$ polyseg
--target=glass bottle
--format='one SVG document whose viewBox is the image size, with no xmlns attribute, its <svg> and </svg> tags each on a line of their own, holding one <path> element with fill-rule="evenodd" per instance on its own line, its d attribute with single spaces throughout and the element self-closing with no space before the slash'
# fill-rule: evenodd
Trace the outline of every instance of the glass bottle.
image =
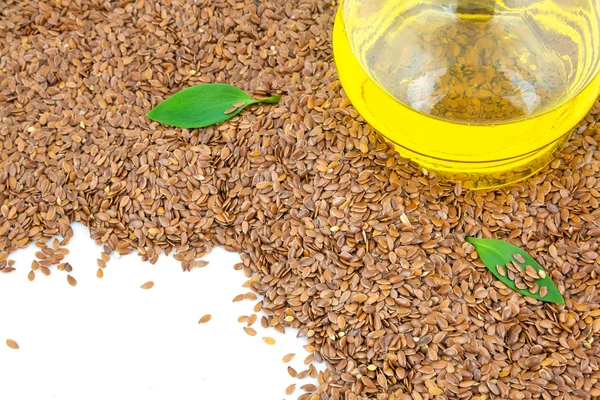
<svg viewBox="0 0 600 400">
<path fill-rule="evenodd" d="M 568 140 L 574 127 L 587 113 L 600 95 L 600 1 L 594 0 L 343 0 L 339 7 L 334 28 L 334 53 L 339 76 L 346 93 L 360 114 L 377 130 L 396 145 L 400 154 L 443 177 L 458 181 L 466 188 L 491 188 L 524 179 L 547 165 Z"/>
</svg>

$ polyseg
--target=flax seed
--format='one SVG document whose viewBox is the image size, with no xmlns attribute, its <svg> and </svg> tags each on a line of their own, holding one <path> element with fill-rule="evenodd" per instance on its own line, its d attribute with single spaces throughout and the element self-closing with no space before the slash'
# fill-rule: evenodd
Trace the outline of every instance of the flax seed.
<svg viewBox="0 0 600 400">
<path fill-rule="evenodd" d="M 505 275 L 506 277 L 506 272 L 504 268 L 502 266 L 498 265 L 497 266 L 496 265 L 497 271 L 499 275 L 504 277 Z"/>
<path fill-rule="evenodd" d="M 546 278 L 547 275 L 545 271 L 543 270 L 538 270 L 537 272 L 537 276 L 538 275 L 540 279 L 542 279 Z"/>
<path fill-rule="evenodd" d="M 296 385 L 297 384 L 292 384 L 288 386 L 285 391 L 286 395 L 290 395 L 295 391 Z"/>
<path fill-rule="evenodd" d="M 274 339 L 270 337 L 263 337 L 262 339 L 266 344 L 270 345 L 274 345 L 276 343 L 275 339 Z"/>
<path fill-rule="evenodd" d="M 73 286 L 73 287 L 77 285 L 77 283 L 76 279 L 71 276 L 72 275 L 67 275 L 67 280 L 69 284 L 69 285 Z"/>
<path fill-rule="evenodd" d="M 204 315 L 199 319 L 198 324 L 202 324 L 206 323 L 210 321 L 212 317 L 211 314 L 207 314 L 205 315 Z"/>
<path fill-rule="evenodd" d="M 153 281 L 150 281 L 146 282 L 140 286 L 142 289 L 146 289 L 144 290 L 150 289 L 154 286 L 154 282 Z"/>
<path fill-rule="evenodd" d="M 236 296 L 235 296 L 232 301 L 233 302 L 239 302 L 245 299 L 245 295 L 244 294 L 240 294 Z"/>
<path fill-rule="evenodd" d="M 249 327 L 243 327 L 243 330 L 250 336 L 256 336 L 257 333 L 253 328 Z"/>
<path fill-rule="evenodd" d="M 524 257 L 520 254 L 516 253 L 517 254 L 513 254 L 513 257 L 518 263 L 523 264 L 525 263 L 525 261 Z"/>
</svg>

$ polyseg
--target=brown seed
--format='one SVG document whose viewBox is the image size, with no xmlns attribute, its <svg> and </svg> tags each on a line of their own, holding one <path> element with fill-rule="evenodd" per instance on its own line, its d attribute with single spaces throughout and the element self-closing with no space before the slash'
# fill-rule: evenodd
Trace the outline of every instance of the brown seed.
<svg viewBox="0 0 600 400">
<path fill-rule="evenodd" d="M 301 389 L 307 392 L 314 392 L 318 389 L 317 388 L 314 384 L 306 384 L 302 386 L 301 385 Z"/>
<path fill-rule="evenodd" d="M 154 282 L 153 281 L 149 281 L 145 283 L 140 286 L 143 289 L 150 289 L 154 286 Z"/>
<path fill-rule="evenodd" d="M 499 275 L 504 277 L 505 275 L 506 277 L 506 272 L 504 268 L 502 266 L 498 265 L 497 266 L 496 265 L 497 271 Z"/>
<path fill-rule="evenodd" d="M 11 348 L 12 349 L 19 349 L 19 344 L 18 346 L 17 342 L 12 339 L 7 339 L 6 342 L 7 346 Z"/>
<path fill-rule="evenodd" d="M 250 292 L 245 294 L 245 298 L 249 300 L 256 300 L 257 298 L 257 296 L 253 293 Z"/>
<path fill-rule="evenodd" d="M 290 366 L 288 366 L 287 369 L 289 375 L 293 378 L 295 378 L 297 375 L 297 373 L 295 369 Z"/>
<path fill-rule="evenodd" d="M 210 314 L 205 314 L 207 315 L 202 316 L 199 321 L 198 324 L 202 324 L 206 323 L 210 321 L 212 317 Z"/>
<path fill-rule="evenodd" d="M 262 339 L 266 344 L 270 345 L 274 345 L 276 343 L 275 339 L 274 339 L 270 337 L 263 337 Z"/>
<path fill-rule="evenodd" d="M 97 271 L 96 276 L 96 277 L 100 279 L 103 278 L 104 274 L 103 270 L 99 268 Z"/>
<path fill-rule="evenodd" d="M 257 316 L 256 314 L 252 314 L 248 319 L 247 322 L 247 326 L 252 326 L 255 322 L 257 318 Z"/>
<path fill-rule="evenodd" d="M 505 265 L 507 269 L 508 272 L 512 272 L 518 274 L 521 272 L 521 268 L 516 265 L 512 262 L 510 262 Z"/>
<path fill-rule="evenodd" d="M 29 281 L 33 281 L 35 278 L 35 273 L 32 269 L 28 274 L 28 279 Z"/>
<path fill-rule="evenodd" d="M 77 283 L 76 279 L 71 276 L 72 275 L 67 275 L 67 280 L 69 284 L 69 285 L 73 286 L 73 287 L 77 285 Z"/>
<path fill-rule="evenodd" d="M 240 294 L 240 295 L 235 296 L 232 301 L 233 302 L 237 302 L 241 301 L 245 299 L 245 295 L 244 294 Z"/>
<path fill-rule="evenodd" d="M 40 269 L 42 273 L 46 276 L 49 276 L 51 273 L 50 269 L 44 266 L 41 266 Z"/>
<path fill-rule="evenodd" d="M 243 323 L 248 322 L 246 321 L 250 318 L 247 316 L 243 315 L 239 317 L 238 316 L 238 321 L 239 323 Z"/>
<path fill-rule="evenodd" d="M 545 271 L 543 270 L 538 270 L 537 273 L 540 279 L 543 279 L 547 277 L 547 275 Z"/>
<path fill-rule="evenodd" d="M 297 374 L 296 378 L 299 379 L 303 379 L 307 377 L 310 373 L 310 370 L 308 369 L 303 371 L 302 371 Z"/>
<path fill-rule="evenodd" d="M 538 279 L 538 272 L 536 269 L 529 265 L 526 265 L 525 268 L 525 274 L 533 279 Z"/>
<path fill-rule="evenodd" d="M 539 294 L 540 298 L 544 298 L 548 293 L 548 291 L 547 286 L 542 286 L 539 291 Z"/>
<path fill-rule="evenodd" d="M 286 395 L 290 395 L 295 391 L 296 385 L 297 384 L 292 384 L 288 386 L 285 391 Z"/>
<path fill-rule="evenodd" d="M 522 264 L 526 262 L 525 261 L 524 257 L 520 254 L 516 253 L 517 254 L 513 254 L 513 257 L 518 263 Z"/>
<path fill-rule="evenodd" d="M 250 327 L 243 327 L 244 331 L 250 336 L 256 336 L 257 332 L 252 328 Z"/>
<path fill-rule="evenodd" d="M 243 102 L 239 102 L 235 103 L 231 106 L 237 108 L 238 108 L 242 107 L 247 103 Z"/>
<path fill-rule="evenodd" d="M 286 363 L 291 361 L 295 356 L 295 354 L 293 353 L 289 353 L 285 355 L 284 355 L 282 359 L 283 362 Z"/>
<path fill-rule="evenodd" d="M 539 289 L 539 285 L 536 283 L 535 283 L 529 288 L 529 292 L 532 294 L 534 294 L 538 293 Z"/>
<path fill-rule="evenodd" d="M 232 107 L 228 109 L 223 113 L 227 115 L 230 114 L 231 114 L 238 110 L 238 107 Z"/>
</svg>

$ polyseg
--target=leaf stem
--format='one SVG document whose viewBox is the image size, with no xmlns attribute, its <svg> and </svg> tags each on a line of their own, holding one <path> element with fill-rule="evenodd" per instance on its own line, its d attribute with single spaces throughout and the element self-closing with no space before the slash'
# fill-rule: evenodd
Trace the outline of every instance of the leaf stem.
<svg viewBox="0 0 600 400">
<path fill-rule="evenodd" d="M 276 104 L 280 101 L 281 97 L 281 95 L 277 95 L 275 96 L 274 96 L 262 99 L 254 99 L 252 102 L 252 104 L 259 103 Z"/>
</svg>

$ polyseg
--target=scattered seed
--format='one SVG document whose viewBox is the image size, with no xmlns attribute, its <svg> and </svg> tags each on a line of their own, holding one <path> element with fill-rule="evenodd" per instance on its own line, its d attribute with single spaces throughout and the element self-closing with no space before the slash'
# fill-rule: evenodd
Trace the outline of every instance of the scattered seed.
<svg viewBox="0 0 600 400">
<path fill-rule="evenodd" d="M 150 289 L 154 286 L 154 282 L 153 281 L 149 281 L 141 285 L 141 288 L 144 289 Z"/>
<path fill-rule="evenodd" d="M 288 366 L 287 369 L 289 375 L 293 378 L 295 378 L 297 375 L 297 373 L 295 369 L 290 366 Z"/>
<path fill-rule="evenodd" d="M 238 110 L 238 107 L 233 107 L 229 109 L 228 109 L 223 113 L 227 115 L 230 114 L 231 114 Z"/>
<path fill-rule="evenodd" d="M 103 270 L 99 268 L 97 271 L 96 276 L 96 277 L 100 279 L 103 278 L 104 274 Z"/>
<path fill-rule="evenodd" d="M 245 295 L 244 294 L 240 294 L 236 296 L 235 296 L 232 301 L 233 302 L 239 302 L 245 299 Z"/>
<path fill-rule="evenodd" d="M 522 264 L 526 262 L 525 261 L 524 257 L 520 254 L 516 253 L 517 254 L 513 254 L 513 257 L 518 263 Z"/>
<path fill-rule="evenodd" d="M 311 392 L 311 393 L 316 391 L 317 389 L 317 387 L 313 384 L 306 384 L 302 386 L 301 385 L 301 389 L 305 391 L 306 392 Z"/>
<path fill-rule="evenodd" d="M 288 386 L 285 391 L 286 395 L 290 395 L 295 391 L 296 385 L 297 384 L 292 384 Z"/>
<path fill-rule="evenodd" d="M 529 292 L 532 294 L 534 294 L 538 293 L 539 289 L 539 285 L 536 283 L 535 283 L 529 288 Z"/>
<path fill-rule="evenodd" d="M 246 103 L 244 102 L 237 102 L 232 105 L 232 107 L 235 107 L 236 109 L 241 107 L 245 106 Z"/>
<path fill-rule="evenodd" d="M 35 273 L 32 269 L 28 274 L 28 279 L 29 281 L 33 281 L 35 278 Z"/>
<path fill-rule="evenodd" d="M 308 369 L 303 371 L 302 371 L 297 374 L 296 378 L 299 379 L 303 379 L 310 375 L 310 370 Z"/>
<path fill-rule="evenodd" d="M 248 319 L 247 322 L 247 326 L 252 326 L 255 322 L 257 320 L 257 316 L 256 314 L 252 314 Z"/>
<path fill-rule="evenodd" d="M 77 285 L 77 283 L 76 279 L 71 276 L 72 275 L 67 275 L 67 280 L 69 284 L 69 285 L 73 286 L 73 287 Z"/>
<path fill-rule="evenodd" d="M 247 327 L 243 327 L 244 331 L 250 336 L 256 336 L 257 333 L 253 328 L 249 327 L 245 326 Z"/>
<path fill-rule="evenodd" d="M 548 291 L 547 286 L 542 286 L 539 291 L 539 294 L 540 298 L 544 298 L 548 293 Z"/>
<path fill-rule="evenodd" d="M 6 342 L 7 346 L 11 348 L 12 349 L 19 349 L 19 344 L 18 346 L 17 342 L 12 339 L 7 339 Z"/>
<path fill-rule="evenodd" d="M 295 357 L 295 353 L 289 353 L 285 355 L 284 355 L 282 359 L 283 362 L 285 363 L 289 362 Z"/>
<path fill-rule="evenodd" d="M 539 278 L 542 279 L 546 278 L 547 275 L 545 271 L 543 270 L 539 270 L 538 273 Z"/>
<path fill-rule="evenodd" d="M 270 345 L 274 345 L 276 343 L 275 339 L 274 339 L 270 337 L 263 337 L 262 339 L 266 344 Z"/>
<path fill-rule="evenodd" d="M 506 272 L 504 268 L 502 266 L 498 265 L 497 266 L 496 265 L 497 271 L 499 275 L 504 277 L 505 275 L 506 277 Z"/>
<path fill-rule="evenodd" d="M 212 317 L 211 314 L 207 314 L 203 316 L 202 316 L 199 321 L 198 324 L 202 324 L 206 323 L 210 321 Z"/>
<path fill-rule="evenodd" d="M 524 270 L 525 274 L 533 279 L 537 279 L 538 278 L 538 274 L 536 269 L 529 265 L 526 265 Z"/>
</svg>

